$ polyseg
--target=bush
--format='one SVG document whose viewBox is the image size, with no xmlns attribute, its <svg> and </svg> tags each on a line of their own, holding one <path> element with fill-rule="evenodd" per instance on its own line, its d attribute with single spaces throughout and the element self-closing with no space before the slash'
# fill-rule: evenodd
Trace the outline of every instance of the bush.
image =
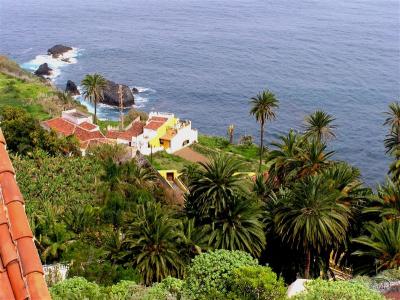
<svg viewBox="0 0 400 300">
<path fill-rule="evenodd" d="M 101 299 L 102 295 L 100 287 L 96 284 L 90 282 L 83 278 L 79 277 L 73 277 L 75 278 L 68 279 L 56 284 L 50 288 L 50 292 L 53 300 L 80 299 L 85 299 L 94 300 Z"/>
<path fill-rule="evenodd" d="M 136 299 L 143 299 L 144 296 L 146 292 L 146 288 L 143 286 L 139 285 L 132 281 L 128 281 L 124 280 L 106 289 L 107 292 L 104 293 L 108 296 L 104 298 L 107 299 L 129 300 Z"/>
<path fill-rule="evenodd" d="M 205 299 L 218 298 L 216 297 L 224 298 L 230 291 L 230 283 L 233 275 L 233 271 L 238 268 L 244 266 L 257 266 L 258 264 L 257 260 L 252 258 L 248 253 L 240 251 L 217 250 L 204 253 L 199 255 L 194 258 L 191 265 L 188 270 L 188 275 L 185 281 L 184 287 L 191 296 L 196 299 L 200 299 L 202 296 Z"/>
<path fill-rule="evenodd" d="M 344 281 L 327 281 L 320 279 L 315 279 L 317 280 L 310 281 L 306 283 L 306 291 L 303 292 L 297 295 L 292 299 L 297 300 L 342 300 L 356 300 L 360 299 L 367 300 L 380 300 L 385 299 L 382 295 L 363 284 L 358 282 Z"/>
<path fill-rule="evenodd" d="M 169 299 L 172 297 L 179 299 L 181 299 L 183 294 L 183 282 L 182 280 L 171 277 L 167 277 L 159 283 L 154 284 L 148 291 L 144 297 L 143 299 L 146 300 L 164 300 Z"/>
<path fill-rule="evenodd" d="M 389 290 L 392 286 L 396 286 L 400 280 L 400 269 L 391 269 L 389 270 L 385 270 L 373 277 L 363 276 L 359 276 L 355 277 L 352 281 L 354 282 L 363 284 L 367 286 L 372 289 L 382 292 Z"/>
<path fill-rule="evenodd" d="M 281 299 L 285 299 L 286 289 L 282 278 L 278 279 L 276 274 L 269 267 L 261 266 L 243 266 L 233 271 L 232 286 L 233 294 L 237 295 L 237 298 L 250 300 L 257 299 L 274 300 Z"/>
</svg>

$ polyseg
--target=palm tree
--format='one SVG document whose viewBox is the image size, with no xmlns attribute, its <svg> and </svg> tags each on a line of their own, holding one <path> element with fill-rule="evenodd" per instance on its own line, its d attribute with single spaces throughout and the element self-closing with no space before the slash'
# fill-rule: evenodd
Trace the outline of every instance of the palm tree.
<svg viewBox="0 0 400 300">
<path fill-rule="evenodd" d="M 281 201 L 281 205 L 276 209 L 274 220 L 276 232 L 282 237 L 283 241 L 303 252 L 305 255 L 304 274 L 305 278 L 309 278 L 312 257 L 317 257 L 320 253 L 329 251 L 341 244 L 344 240 L 349 227 L 350 209 L 345 205 L 338 201 L 341 195 L 337 190 L 329 188 L 320 176 L 312 176 L 295 184 L 293 190 L 285 193 Z"/>
<path fill-rule="evenodd" d="M 185 216 L 182 220 L 182 235 L 180 240 L 180 244 L 181 252 L 182 256 L 185 257 L 185 261 L 188 262 L 192 259 L 197 255 L 202 253 L 203 249 L 207 249 L 207 237 L 204 233 L 204 231 L 195 224 L 195 218 L 190 219 Z"/>
<path fill-rule="evenodd" d="M 132 160 L 132 161 L 126 163 L 123 167 L 123 173 L 124 181 L 128 184 L 132 185 L 138 189 L 143 188 L 150 190 L 154 189 L 156 185 L 157 181 L 157 176 L 152 169 L 144 167 L 139 166 L 136 162 Z"/>
<path fill-rule="evenodd" d="M 326 140 L 335 137 L 334 129 L 337 126 L 330 124 L 335 121 L 334 117 L 320 110 L 318 110 L 313 113 L 305 118 L 306 126 L 306 136 L 314 137 L 321 141 L 322 140 Z"/>
<path fill-rule="evenodd" d="M 386 149 L 386 153 L 388 153 L 395 156 L 395 157 L 400 158 L 400 153 L 399 155 L 400 149 L 400 127 L 396 128 L 391 128 L 390 132 L 386 135 L 384 142 L 384 144 Z"/>
<path fill-rule="evenodd" d="M 373 195 L 370 199 L 370 202 L 367 206 L 363 211 L 364 214 L 371 214 L 375 215 L 380 218 L 384 218 L 390 220 L 396 219 L 400 220 L 400 185 L 388 179 L 386 183 L 383 185 L 378 186 L 377 195 Z"/>
<path fill-rule="evenodd" d="M 209 237 L 208 243 L 210 247 L 219 249 L 238 250 L 249 252 L 255 257 L 259 257 L 266 244 L 264 229 L 262 218 L 261 207 L 257 203 L 255 199 L 247 199 L 243 197 L 237 197 L 232 199 L 224 212 L 219 213 L 217 217 L 212 220 L 211 224 L 205 225 L 204 229 L 207 233 Z"/>
<path fill-rule="evenodd" d="M 144 280 L 145 284 L 150 285 L 152 282 L 159 281 L 168 276 L 181 276 L 184 266 L 176 242 L 181 236 L 180 226 L 178 221 L 172 217 L 166 208 L 155 202 L 150 201 L 142 205 L 137 205 L 135 212 L 134 221 L 127 231 L 127 238 L 126 243 L 133 256 L 133 265 L 140 273 Z"/>
<path fill-rule="evenodd" d="M 399 148 L 394 154 L 396 158 L 391 164 L 389 168 L 389 174 L 391 174 L 392 180 L 400 185 L 400 150 Z"/>
<path fill-rule="evenodd" d="M 189 187 L 190 192 L 186 200 L 186 209 L 189 215 L 193 214 L 193 216 L 208 216 L 211 214 L 216 215 L 227 207 L 228 203 L 234 196 L 244 192 L 244 176 L 240 173 L 239 173 L 243 166 L 244 165 L 232 156 L 221 154 L 214 154 L 208 163 L 201 163 L 202 168 L 198 170 L 196 175 L 191 180 Z"/>
<path fill-rule="evenodd" d="M 96 73 L 94 74 L 90 74 L 86 75 L 84 79 L 82 80 L 83 92 L 83 96 L 94 105 L 94 122 L 96 125 L 97 121 L 97 103 L 99 103 L 103 98 L 103 91 L 106 86 L 107 83 L 105 79 L 102 75 Z"/>
<path fill-rule="evenodd" d="M 299 155 L 304 143 L 304 138 L 293 130 L 290 130 L 287 136 L 279 136 L 280 142 L 275 142 L 271 144 L 276 148 L 268 153 L 267 160 L 267 169 L 271 175 L 277 178 L 281 184 L 285 184 L 287 182 L 292 182 L 297 176 L 298 171 L 302 163 L 299 160 Z"/>
<path fill-rule="evenodd" d="M 389 105 L 389 111 L 385 113 L 389 116 L 385 119 L 384 125 L 388 125 L 392 128 L 400 128 L 400 102 L 394 102 Z"/>
<path fill-rule="evenodd" d="M 298 160 L 302 163 L 299 172 L 299 177 L 303 178 L 308 175 L 314 175 L 316 174 L 331 163 L 329 159 L 334 155 L 334 151 L 327 151 L 327 145 L 323 142 L 319 142 L 318 140 L 312 139 L 311 141 L 307 140 L 300 150 Z"/>
<path fill-rule="evenodd" d="M 262 160 L 264 147 L 264 129 L 266 121 L 274 120 L 276 117 L 274 109 L 279 107 L 279 102 L 271 91 L 266 90 L 253 97 L 252 97 L 250 102 L 251 106 L 250 114 L 254 116 L 256 120 L 260 125 L 260 165 L 259 167 L 261 171 Z"/>
<path fill-rule="evenodd" d="M 400 183 L 400 102 L 394 102 L 389 105 L 389 111 L 385 113 L 389 116 L 385 119 L 384 125 L 390 125 L 390 132 L 386 136 L 384 143 L 385 144 L 386 152 L 394 156 L 394 160 L 390 166 L 389 173 L 394 181 Z"/>
<path fill-rule="evenodd" d="M 361 236 L 352 240 L 362 248 L 354 252 L 353 255 L 367 257 L 371 257 L 375 259 L 376 269 L 377 272 L 385 269 L 395 269 L 400 267 L 400 219 L 395 220 L 383 220 L 383 222 L 379 224 L 374 223 L 370 223 L 365 227 L 369 233 L 369 236 Z"/>
</svg>

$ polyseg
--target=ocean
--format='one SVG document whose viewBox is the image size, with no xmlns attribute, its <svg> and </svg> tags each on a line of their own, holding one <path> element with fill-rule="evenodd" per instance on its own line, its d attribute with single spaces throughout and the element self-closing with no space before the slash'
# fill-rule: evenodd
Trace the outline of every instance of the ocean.
<svg viewBox="0 0 400 300">
<path fill-rule="evenodd" d="M 345 160 L 361 169 L 364 180 L 371 185 L 384 181 L 390 160 L 385 154 L 383 142 L 387 129 L 382 125 L 385 118 L 384 112 L 390 103 L 400 98 L 400 9 L 398 0 L 323 0 L 316 1 L 274 0 L 125 0 L 117 1 L 93 0 L 82 1 L 74 0 L 32 0 L 28 1 L 0 0 L 0 53 L 9 56 L 28 69 L 48 60 L 47 49 L 59 43 L 74 47 L 71 63 L 51 62 L 56 71 L 53 81 L 62 89 L 68 79 L 79 83 L 86 73 L 99 72 L 110 80 L 141 88 L 136 103 L 138 109 L 174 112 L 178 117 L 191 119 L 194 127 L 204 134 L 225 135 L 228 124 L 235 124 L 235 138 L 251 133 L 258 141 L 259 126 L 249 114 L 249 98 L 266 88 L 272 90 L 280 101 L 277 120 L 267 124 L 265 137 L 268 144 L 292 128 L 303 130 L 305 116 L 319 108 L 336 116 L 337 136 L 330 144 L 336 151 L 336 158 Z M 117 110 L 102 105 L 100 112 L 101 118 L 117 118 Z"/>
</svg>

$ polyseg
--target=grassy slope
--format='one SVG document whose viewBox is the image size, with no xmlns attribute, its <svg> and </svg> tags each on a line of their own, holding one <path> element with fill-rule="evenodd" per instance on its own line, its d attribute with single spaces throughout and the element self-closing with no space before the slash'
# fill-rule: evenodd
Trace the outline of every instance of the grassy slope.
<svg viewBox="0 0 400 300">
<path fill-rule="evenodd" d="M 152 164 L 156 169 L 161 170 L 181 170 L 186 166 L 193 163 L 180 157 L 166 153 L 167 152 L 159 152 L 155 154 L 154 153 L 152 160 Z M 148 158 L 150 161 L 150 156 Z"/>
<path fill-rule="evenodd" d="M 244 169 L 241 171 L 258 171 L 259 157 L 259 148 L 256 144 L 250 145 L 243 145 L 229 144 L 225 138 L 221 137 L 214 136 L 200 135 L 198 143 L 191 146 L 194 150 L 205 155 L 209 155 L 220 152 L 228 154 L 233 155 L 244 164 Z"/>
<path fill-rule="evenodd" d="M 237 159 L 243 163 L 243 167 L 241 171 L 245 172 L 258 171 L 259 157 L 258 151 L 259 147 L 256 145 L 244 146 L 246 145 L 231 145 L 227 143 L 227 140 L 222 137 L 201 135 L 200 134 L 198 143 L 191 146 L 192 149 L 204 155 L 209 156 L 215 153 L 225 153 L 230 155 L 234 155 Z M 166 152 L 160 152 L 153 155 L 153 161 L 152 163 L 156 169 L 172 169 L 181 170 L 188 165 L 192 163 L 177 156 L 165 153 Z"/>
<path fill-rule="evenodd" d="M 0 107 L 8 105 L 21 107 L 25 109 L 37 118 L 41 120 L 51 117 L 48 113 L 44 111 L 43 107 L 35 101 L 41 97 L 46 97 L 50 95 L 54 94 L 54 90 L 49 86 L 45 85 L 39 81 L 27 82 L 21 79 L 0 73 Z"/>
</svg>

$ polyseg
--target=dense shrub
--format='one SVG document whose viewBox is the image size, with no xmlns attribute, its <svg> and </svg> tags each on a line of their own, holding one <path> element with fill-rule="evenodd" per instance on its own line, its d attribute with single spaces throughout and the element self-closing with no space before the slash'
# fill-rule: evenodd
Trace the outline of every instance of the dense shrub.
<svg viewBox="0 0 400 300">
<path fill-rule="evenodd" d="M 51 155 L 56 155 L 73 153 L 74 154 L 79 155 L 78 142 L 75 137 L 58 137 L 54 131 L 48 132 L 42 128 L 38 120 L 21 108 L 9 106 L 5 106 L 0 109 L 0 117 L 2 129 L 7 142 L 8 149 L 19 154 L 32 155 L 35 150 L 41 150 L 45 151 Z"/>
<path fill-rule="evenodd" d="M 385 299 L 382 295 L 375 291 L 369 288 L 365 285 L 361 283 L 348 281 L 328 281 L 320 279 L 315 279 L 317 280 L 310 281 L 306 283 L 306 291 L 303 292 L 297 295 L 292 299 L 297 300 L 339 300 L 356 300 L 360 299 L 365 300 L 380 300 Z"/>
<path fill-rule="evenodd" d="M 258 264 L 257 260 L 252 258 L 248 253 L 240 251 L 217 250 L 201 254 L 194 258 L 191 265 L 188 269 L 188 275 L 185 281 L 185 288 L 189 294 L 196 299 L 207 299 L 226 296 L 230 291 L 230 282 L 234 270 L 243 266 L 257 266 Z"/>
<path fill-rule="evenodd" d="M 139 285 L 132 281 L 128 281 L 124 280 L 108 288 L 106 288 L 104 293 L 105 295 L 105 299 L 112 299 L 124 300 L 141 299 L 145 296 L 146 292 L 146 288 L 143 286 Z"/>
<path fill-rule="evenodd" d="M 269 267 L 261 266 L 243 266 L 233 271 L 232 282 L 232 294 L 234 294 L 240 299 L 256 300 L 259 299 L 272 300 L 285 299 L 286 289 L 282 278 L 278 279 L 276 274 Z"/>
<path fill-rule="evenodd" d="M 149 288 L 146 294 L 143 299 L 146 300 L 165 300 L 173 298 L 181 299 L 183 295 L 183 281 L 172 277 L 167 277 L 159 283 L 154 284 L 151 288 Z"/>
<path fill-rule="evenodd" d="M 46 156 L 29 159 L 25 157 L 17 156 L 11 156 L 16 173 L 19 186 L 27 202 L 28 215 L 31 215 L 31 211 L 41 211 L 44 204 L 50 204 L 62 208 L 70 208 L 88 204 L 94 204 L 97 199 L 96 191 L 98 184 L 98 177 L 101 171 L 101 166 L 97 161 L 87 159 L 84 157 L 50 157 Z"/>
<path fill-rule="evenodd" d="M 83 278 L 79 277 L 73 277 L 75 278 L 68 279 L 56 284 L 50 288 L 51 295 L 53 300 L 80 299 L 102 299 L 102 293 L 100 287 L 96 284 L 90 282 Z"/>
</svg>

